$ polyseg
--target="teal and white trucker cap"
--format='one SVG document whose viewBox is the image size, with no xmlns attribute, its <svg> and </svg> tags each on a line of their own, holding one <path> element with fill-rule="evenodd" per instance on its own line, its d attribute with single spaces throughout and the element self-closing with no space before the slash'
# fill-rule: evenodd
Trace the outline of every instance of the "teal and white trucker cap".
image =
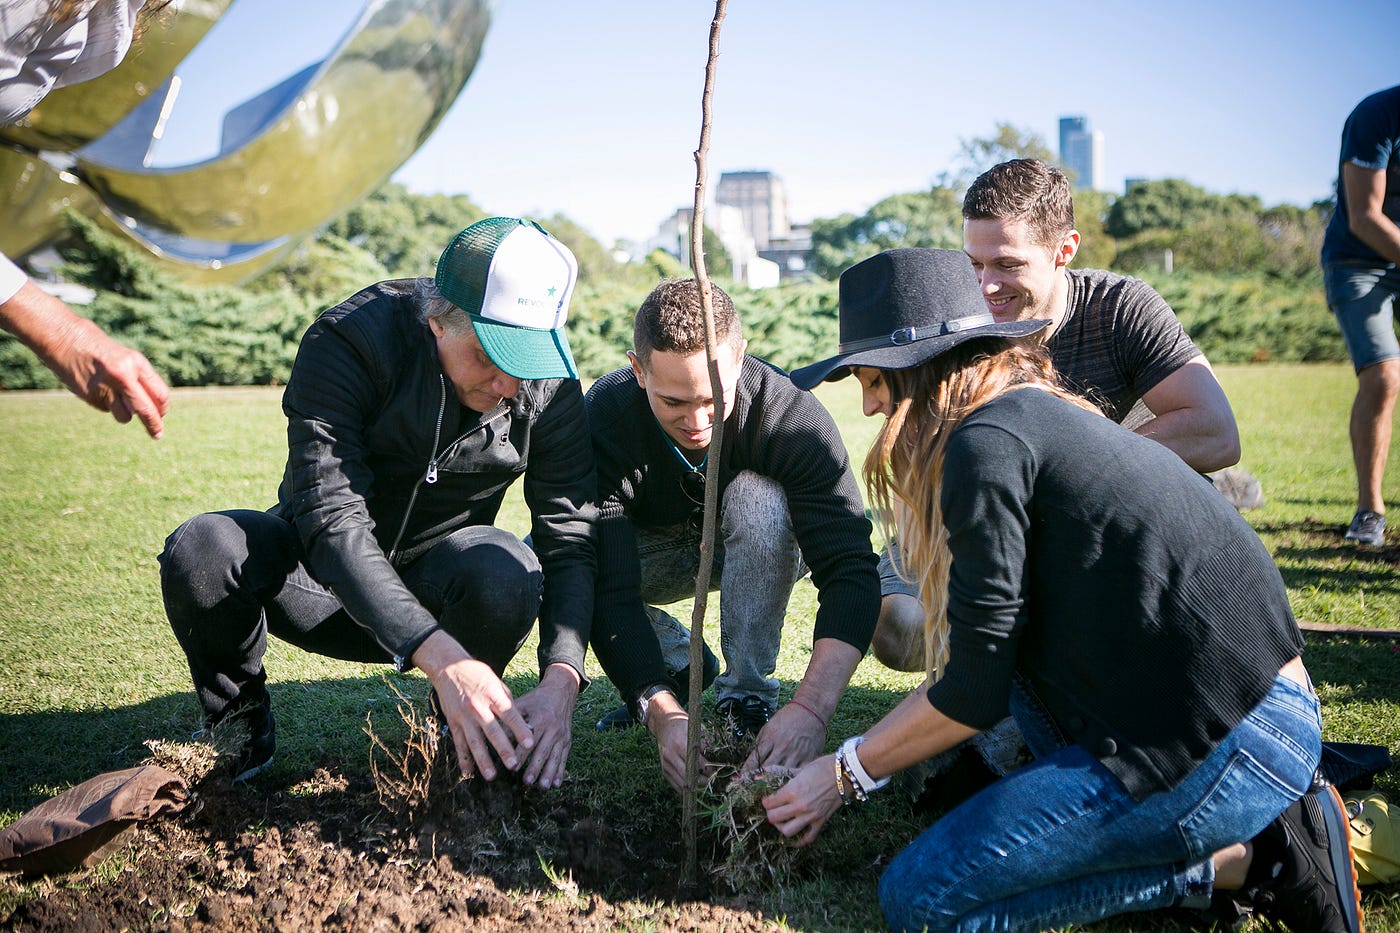
<svg viewBox="0 0 1400 933">
<path fill-rule="evenodd" d="M 505 373 L 520 379 L 579 378 L 564 327 L 577 276 L 577 262 L 569 248 L 534 222 L 505 216 L 480 220 L 459 233 L 441 255 L 434 280 L 441 294 L 468 314 L 479 342 L 494 364 Z"/>
</svg>

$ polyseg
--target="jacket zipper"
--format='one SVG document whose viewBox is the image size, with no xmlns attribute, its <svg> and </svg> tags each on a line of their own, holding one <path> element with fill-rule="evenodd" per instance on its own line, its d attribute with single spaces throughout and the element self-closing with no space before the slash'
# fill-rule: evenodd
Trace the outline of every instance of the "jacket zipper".
<svg viewBox="0 0 1400 933">
<path fill-rule="evenodd" d="M 430 485 L 436 483 L 438 476 L 438 450 L 447 397 L 445 378 L 440 372 L 440 402 L 435 427 L 431 456 L 423 479 L 424 483 Z M 415 484 L 393 544 L 388 553 L 388 561 L 395 566 L 399 545 L 404 534 L 420 487 Z"/>
<path fill-rule="evenodd" d="M 438 450 L 447 399 L 447 391 L 444 376 L 440 373 L 440 403 L 435 426 L 432 453 L 422 480 L 422 485 L 432 485 L 438 481 L 438 465 L 441 459 L 464 439 L 493 421 L 508 409 L 501 407 L 490 417 L 482 421 L 448 445 L 442 451 Z M 392 547 L 388 553 L 388 560 L 395 567 L 399 547 L 408 523 L 421 486 L 416 484 L 411 494 Z"/>
</svg>

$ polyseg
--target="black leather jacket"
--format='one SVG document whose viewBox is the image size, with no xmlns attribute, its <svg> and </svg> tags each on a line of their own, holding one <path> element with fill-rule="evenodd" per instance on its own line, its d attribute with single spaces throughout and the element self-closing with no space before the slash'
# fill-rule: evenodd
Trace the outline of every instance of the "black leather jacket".
<svg viewBox="0 0 1400 933">
<path fill-rule="evenodd" d="M 410 655 L 439 625 L 411 593 L 397 573 L 451 533 L 467 526 L 493 524 L 507 489 L 520 476 L 531 517 L 532 542 L 543 568 L 544 594 L 540 618 L 539 658 L 541 671 L 552 662 L 568 663 L 582 676 L 594 594 L 595 485 L 591 444 L 578 380 L 523 381 L 518 396 L 482 415 L 461 406 L 439 363 L 432 332 L 417 319 L 413 279 L 373 285 L 323 313 L 304 335 L 282 402 L 288 422 L 288 459 L 275 513 L 296 525 L 312 575 L 331 589 L 357 623 L 367 629 L 402 668 Z"/>
</svg>

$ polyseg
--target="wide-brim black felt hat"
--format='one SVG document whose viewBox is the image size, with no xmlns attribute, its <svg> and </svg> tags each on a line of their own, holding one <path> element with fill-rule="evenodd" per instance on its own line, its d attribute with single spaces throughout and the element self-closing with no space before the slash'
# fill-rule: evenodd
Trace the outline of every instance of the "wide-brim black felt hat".
<svg viewBox="0 0 1400 933">
<path fill-rule="evenodd" d="M 955 250 L 909 248 L 884 251 L 845 270 L 839 278 L 839 350 L 836 356 L 792 371 L 789 378 L 800 388 L 811 389 L 824 380 L 843 378 L 854 365 L 885 369 L 912 368 L 965 341 L 981 337 L 1019 338 L 1038 332 L 1051 323 L 1047 320 L 1026 320 L 997 323 L 986 308 L 977 279 L 965 254 Z"/>
</svg>

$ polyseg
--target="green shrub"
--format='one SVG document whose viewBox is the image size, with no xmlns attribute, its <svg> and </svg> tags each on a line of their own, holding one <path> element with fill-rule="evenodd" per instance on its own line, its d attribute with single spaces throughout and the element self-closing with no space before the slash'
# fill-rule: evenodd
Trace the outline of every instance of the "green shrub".
<svg viewBox="0 0 1400 933">
<path fill-rule="evenodd" d="M 1333 317 L 1326 305 L 1319 274 L 1313 278 L 1291 281 L 1261 276 L 1231 276 L 1185 273 L 1172 274 L 1146 273 L 1143 278 L 1155 287 L 1176 312 L 1186 330 L 1211 362 L 1307 362 L 1340 361 L 1348 358 Z"/>
</svg>

